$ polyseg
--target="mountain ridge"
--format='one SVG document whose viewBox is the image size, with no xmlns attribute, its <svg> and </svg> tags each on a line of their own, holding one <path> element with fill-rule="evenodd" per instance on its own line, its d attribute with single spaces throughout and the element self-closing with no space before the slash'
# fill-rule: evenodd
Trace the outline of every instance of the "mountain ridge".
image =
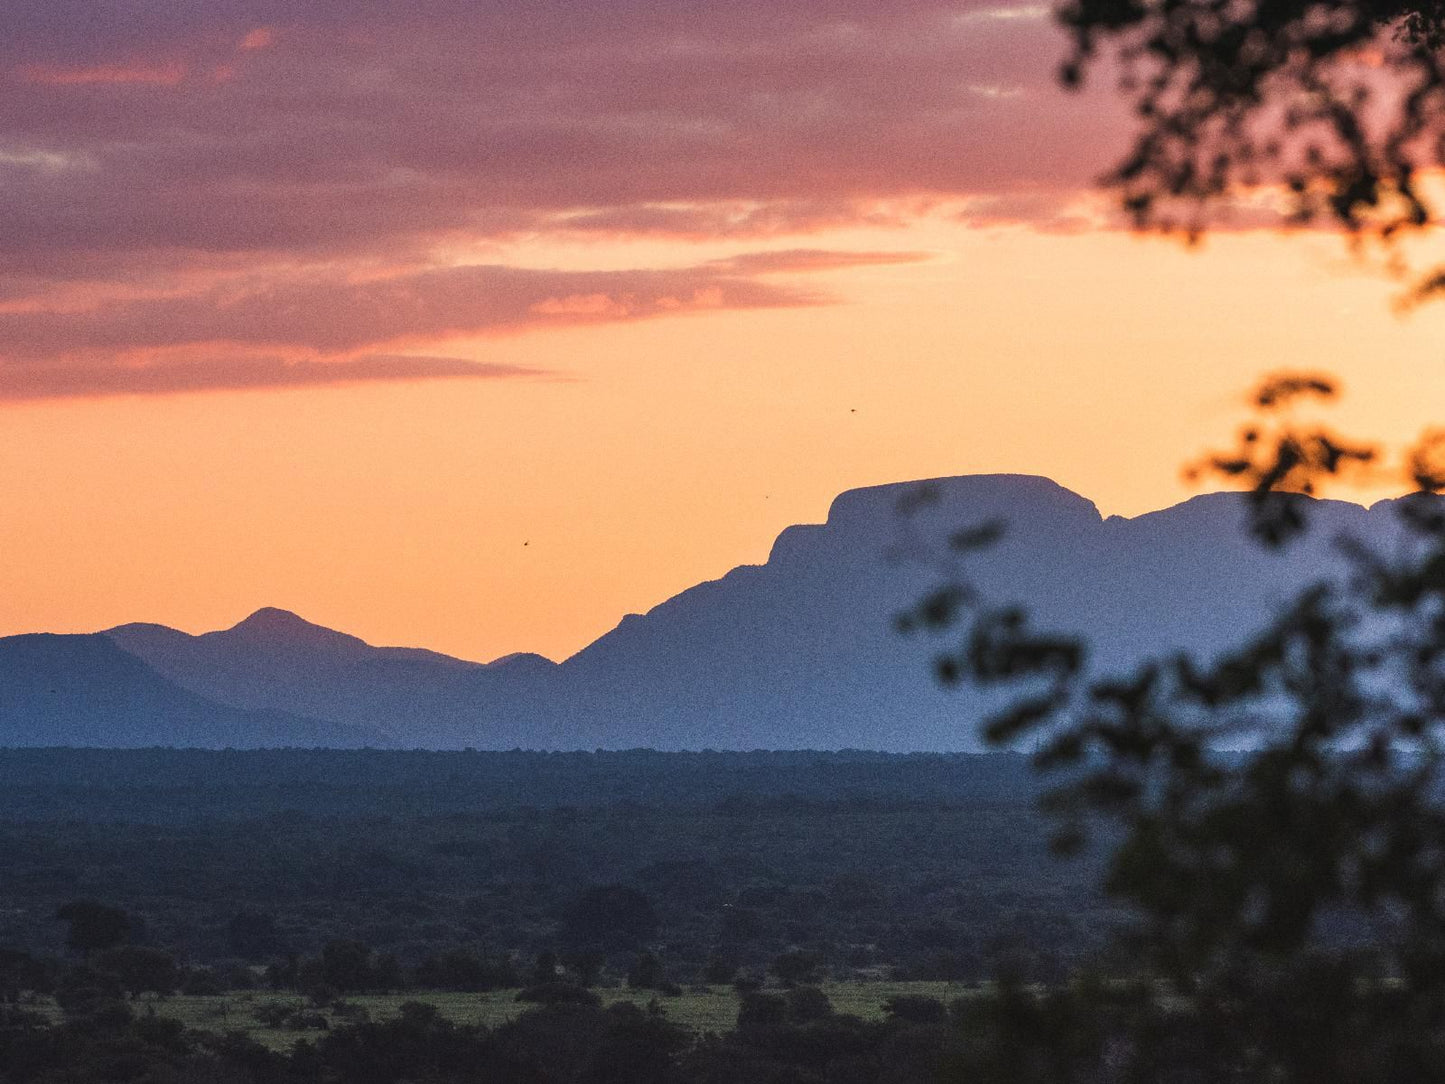
<svg viewBox="0 0 1445 1084">
<path fill-rule="evenodd" d="M 343 723 L 305 718 L 278 711 L 244 711 L 208 700 L 165 680 L 147 665 L 102 634 L 64 635 L 40 633 L 0 638 L 0 744 L 11 746 L 83 745 L 131 748 L 157 746 L 225 747 L 314 746 L 357 747 L 382 743 L 383 735 Z"/>
<path fill-rule="evenodd" d="M 1306 582 L 1339 567 L 1329 537 L 1341 531 L 1379 542 L 1396 532 L 1391 503 L 1311 502 L 1319 528 L 1286 555 L 1258 548 L 1244 534 L 1246 506 L 1239 494 L 1206 494 L 1137 517 L 1103 516 L 1093 502 L 1042 476 L 993 474 L 883 484 L 846 491 L 831 501 L 825 522 L 787 526 L 776 538 L 764 563 L 740 565 L 632 615 L 561 663 L 523 652 L 478 664 L 418 648 L 381 648 L 274 607 L 264 607 L 227 629 L 193 635 L 159 625 L 127 624 L 100 633 L 180 689 L 230 709 L 277 712 L 352 726 L 401 746 L 505 748 L 870 748 L 894 751 L 965 751 L 976 747 L 970 722 L 990 705 L 989 698 L 970 691 L 951 696 L 931 683 L 929 661 L 937 643 L 894 635 L 893 618 L 935 582 L 924 563 L 907 559 L 910 551 L 943 544 L 959 528 L 1001 518 L 1008 523 L 999 545 L 970 559 L 971 574 L 992 598 L 1027 604 L 1048 627 L 1081 631 L 1104 666 L 1126 665 L 1152 651 L 1180 649 L 1206 655 L 1230 645 Z"/>
</svg>

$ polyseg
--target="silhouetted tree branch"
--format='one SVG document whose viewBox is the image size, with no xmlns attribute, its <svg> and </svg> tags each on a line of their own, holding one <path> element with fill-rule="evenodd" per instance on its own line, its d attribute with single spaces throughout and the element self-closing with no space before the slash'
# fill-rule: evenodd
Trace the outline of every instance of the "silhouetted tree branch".
<svg viewBox="0 0 1445 1084">
<path fill-rule="evenodd" d="M 941 679 L 1019 690 L 1013 704 L 980 724 L 991 745 L 1036 742 L 1036 764 L 1062 778 L 1045 803 L 1058 822 L 1057 849 L 1076 850 L 1101 826 L 1110 845 L 1105 889 L 1139 916 L 1130 941 L 1144 988 L 1168 990 L 1169 1002 L 1149 996 L 1138 1003 L 1147 1018 L 1124 1030 L 1131 1058 L 1146 1059 L 1152 1037 L 1177 1036 L 1180 1022 L 1224 1036 L 1184 1061 L 1207 1079 L 1334 1080 L 1438 1079 L 1445 1073 L 1445 804 L 1441 804 L 1445 729 L 1445 513 L 1442 438 L 1435 432 L 1406 454 L 1403 468 L 1413 493 L 1397 503 L 1401 542 L 1384 553 L 1341 539 L 1346 571 L 1306 589 L 1265 628 L 1218 658 L 1204 661 L 1182 654 L 1151 660 L 1119 676 L 1090 673 L 1085 640 L 1035 628 L 1018 608 L 992 608 L 968 582 L 972 549 L 953 555 L 955 574 L 902 620 L 905 626 L 947 633 L 951 644 L 936 661 Z M 1246 486 L 1252 531 L 1262 544 L 1286 548 L 1308 527 L 1306 495 L 1364 468 L 1382 472 L 1378 451 L 1295 416 L 1300 402 L 1333 396 L 1333 384 L 1317 376 L 1284 375 L 1264 382 L 1253 398 L 1259 417 L 1242 429 L 1236 449 L 1207 456 L 1194 471 Z"/>
<path fill-rule="evenodd" d="M 1090 70 L 1105 67 L 1132 108 L 1136 123 L 1132 148 L 1105 179 L 1137 226 L 1200 235 L 1229 206 L 1250 205 L 1277 222 L 1334 224 L 1357 238 L 1389 241 L 1432 224 L 1438 215 L 1423 173 L 1445 161 L 1445 71 L 1440 60 L 1445 37 L 1445 5 L 1429 0 L 1064 0 L 1055 13 L 1073 41 L 1061 74 L 1066 85 L 1078 86 Z M 1445 272 L 1436 271 L 1416 280 L 1417 298 L 1445 289 Z"/>
</svg>

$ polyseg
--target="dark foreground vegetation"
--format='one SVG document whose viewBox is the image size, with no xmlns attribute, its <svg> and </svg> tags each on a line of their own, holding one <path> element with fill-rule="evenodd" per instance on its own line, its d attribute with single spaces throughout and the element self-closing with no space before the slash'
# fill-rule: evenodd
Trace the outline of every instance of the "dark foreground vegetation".
<svg viewBox="0 0 1445 1084">
<path fill-rule="evenodd" d="M 1066 1003 L 1012 988 L 950 1001 L 908 995 L 891 998 L 877 1020 L 837 1012 L 818 987 L 798 986 L 775 992 L 745 992 L 739 997 L 735 1024 L 723 1033 L 698 1034 L 672 1022 L 656 1002 L 602 1004 L 585 990 L 553 995 L 515 1019 L 495 1027 L 455 1023 L 425 1001 L 406 1001 L 390 1019 L 372 1021 L 362 1007 L 349 1006 L 350 1023 L 311 1030 L 287 1050 L 272 1049 L 238 1032 L 193 1029 L 146 1006 L 140 1008 L 109 998 L 71 1007 L 60 1022 L 16 1006 L 0 1007 L 0 1078 L 8 1082 L 121 1081 L 145 1084 L 204 1081 L 226 1084 L 402 1084 L 407 1081 L 566 1084 L 760 1084 L 903 1084 L 940 1079 L 968 1081 L 1103 1079 L 1125 1005 L 1123 998 L 1106 994 L 1086 1018 Z M 1170 1061 L 1196 1063 L 1197 1047 L 1211 1036 L 1178 1028 L 1159 1047 L 1159 1068 L 1167 1073 Z M 1061 1075 L 1063 1065 L 1088 1063 L 1089 1075 Z M 1224 1077 L 1160 1076 L 1145 1079 L 1210 1080 Z"/>
</svg>

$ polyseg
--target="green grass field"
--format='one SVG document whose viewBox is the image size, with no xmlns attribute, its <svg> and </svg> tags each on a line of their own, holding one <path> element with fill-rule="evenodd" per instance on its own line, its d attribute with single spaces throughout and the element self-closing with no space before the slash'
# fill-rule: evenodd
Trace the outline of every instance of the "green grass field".
<svg viewBox="0 0 1445 1084">
<path fill-rule="evenodd" d="M 269 1028 L 257 1020 L 255 1011 L 273 1003 L 302 1009 L 307 1003 L 299 997 L 268 992 L 245 991 L 215 996 L 175 996 L 162 999 L 144 999 L 136 1009 L 179 1020 L 192 1029 L 220 1032 L 240 1031 L 273 1049 L 288 1050 L 300 1039 L 318 1037 L 320 1031 Z M 359 995 L 345 999 L 347 1003 L 364 1009 L 373 1021 L 394 1017 L 403 1003 L 417 1001 L 435 1006 L 444 1017 L 459 1024 L 500 1025 L 534 1006 L 515 1001 L 515 989 L 476 994 L 414 992 L 389 995 Z M 626 1000 L 644 1006 L 655 997 L 667 1018 L 697 1033 L 728 1031 L 735 1025 L 739 998 L 730 986 L 691 989 L 675 997 L 656 996 L 652 991 L 621 988 L 597 990 L 605 1006 Z M 822 986 L 837 1012 L 853 1014 L 868 1019 L 881 1019 L 885 1001 L 899 994 L 922 995 L 947 1000 L 968 994 L 973 987 L 939 982 L 866 982 L 830 982 Z M 333 1026 L 346 1023 L 334 1010 L 319 1010 Z"/>
</svg>

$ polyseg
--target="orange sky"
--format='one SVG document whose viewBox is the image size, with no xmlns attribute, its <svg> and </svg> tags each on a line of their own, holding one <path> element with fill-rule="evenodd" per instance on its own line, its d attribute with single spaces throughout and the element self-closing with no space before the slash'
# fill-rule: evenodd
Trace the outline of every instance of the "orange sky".
<svg viewBox="0 0 1445 1084">
<path fill-rule="evenodd" d="M 1345 267 L 1333 240 L 1217 237 L 1201 253 L 1115 235 L 1047 236 L 1022 228 L 977 231 L 921 223 L 876 240 L 936 253 L 927 263 L 828 273 L 828 285 L 846 300 L 829 307 L 707 314 L 451 344 L 467 356 L 551 371 L 548 377 L 32 402 L 4 407 L 0 438 L 5 514 L 0 520 L 0 632 L 91 630 L 138 618 L 198 631 L 229 624 L 261 604 L 278 605 L 379 642 L 425 645 L 481 660 L 519 649 L 566 656 L 632 612 L 739 563 L 760 561 L 783 525 L 820 519 L 834 494 L 852 486 L 949 473 L 1016 471 L 1045 473 L 1094 499 L 1105 513 L 1135 514 L 1186 496 L 1177 465 L 1233 428 L 1242 389 L 1266 369 L 1324 364 L 1346 382 L 1340 420 L 1383 437 L 1417 432 L 1442 400 L 1442 311 L 1392 317 L 1385 284 Z"/>
<path fill-rule="evenodd" d="M 1413 436 L 1445 403 L 1445 305 L 1393 316 L 1389 283 L 1349 263 L 1338 238 L 1227 232 L 1197 252 L 1108 230 L 1086 190 L 1123 131 L 1107 96 L 1068 97 L 1053 87 L 1051 61 L 1063 47 L 1039 7 L 907 0 L 883 9 L 849 0 L 729 6 L 729 23 L 654 0 L 520 6 L 364 3 L 308 24 L 271 0 L 222 0 L 184 24 L 129 22 L 101 34 L 69 35 L 61 4 L 24 0 L 0 58 L 0 216 L 21 226 L 0 241 L 0 633 L 89 631 L 139 619 L 202 632 L 271 604 L 381 643 L 421 645 L 481 660 L 524 649 L 561 657 L 679 589 L 764 557 L 784 525 L 823 518 L 830 498 L 850 486 L 988 470 L 1045 473 L 1116 513 L 1135 514 L 1186 497 L 1179 464 L 1232 432 L 1246 387 L 1270 369 L 1320 367 L 1344 379 L 1341 425 L 1388 439 Z"/>
</svg>

